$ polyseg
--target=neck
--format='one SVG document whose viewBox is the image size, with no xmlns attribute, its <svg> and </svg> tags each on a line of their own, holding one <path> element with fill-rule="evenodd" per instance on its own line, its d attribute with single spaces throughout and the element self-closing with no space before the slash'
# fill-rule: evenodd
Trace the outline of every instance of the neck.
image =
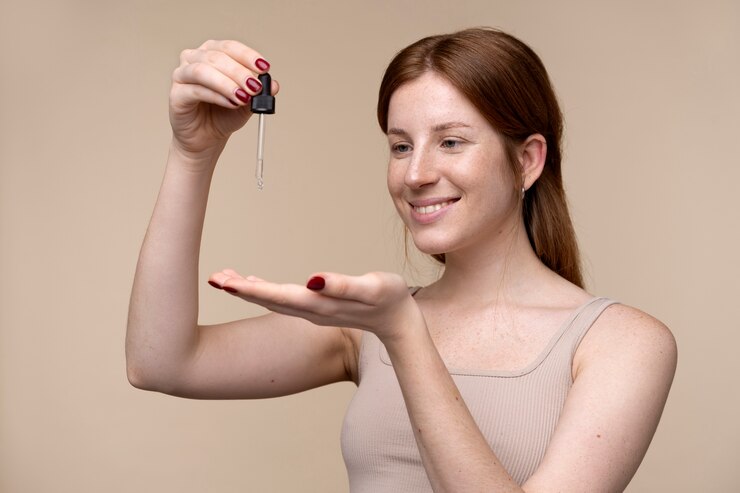
<svg viewBox="0 0 740 493">
<path fill-rule="evenodd" d="M 488 304 L 503 301 L 518 303 L 525 303 L 540 295 L 542 290 L 557 277 L 539 260 L 529 242 L 523 221 L 502 235 L 498 241 L 485 243 L 445 254 L 445 268 L 442 277 L 429 288 L 431 292 L 437 294 L 454 303 L 466 300 Z"/>
</svg>

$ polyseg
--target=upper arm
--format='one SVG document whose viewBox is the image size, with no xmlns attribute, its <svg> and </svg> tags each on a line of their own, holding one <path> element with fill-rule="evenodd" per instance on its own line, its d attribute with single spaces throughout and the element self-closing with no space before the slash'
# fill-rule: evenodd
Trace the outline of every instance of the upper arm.
<svg viewBox="0 0 740 493">
<path fill-rule="evenodd" d="M 526 491 L 535 492 L 563 491 L 572 492 L 610 492 L 623 491 L 640 465 L 659 422 L 675 372 L 677 357 L 675 340 L 666 326 L 643 312 L 623 305 L 613 305 L 604 312 L 584 338 L 574 358 L 575 379 L 566 401 L 563 411 L 540 467 L 523 486 Z"/>
<path fill-rule="evenodd" d="M 215 399 L 276 397 L 295 393 L 339 381 L 353 380 L 356 370 L 357 350 L 354 329 L 318 326 L 304 319 L 273 313 L 262 316 L 222 324 L 198 327 L 198 342 L 181 368 L 178 377 L 165 388 L 159 390 L 169 394 L 192 398 Z"/>
</svg>

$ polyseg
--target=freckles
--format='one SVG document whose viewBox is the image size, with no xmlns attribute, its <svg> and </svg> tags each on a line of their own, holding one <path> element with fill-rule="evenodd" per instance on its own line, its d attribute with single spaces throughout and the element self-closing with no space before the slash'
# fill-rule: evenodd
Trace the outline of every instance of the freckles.
<svg viewBox="0 0 740 493">
<path fill-rule="evenodd" d="M 404 180 L 404 171 L 403 167 L 389 163 L 387 168 L 386 179 L 388 189 L 390 193 L 401 191 Z"/>
</svg>

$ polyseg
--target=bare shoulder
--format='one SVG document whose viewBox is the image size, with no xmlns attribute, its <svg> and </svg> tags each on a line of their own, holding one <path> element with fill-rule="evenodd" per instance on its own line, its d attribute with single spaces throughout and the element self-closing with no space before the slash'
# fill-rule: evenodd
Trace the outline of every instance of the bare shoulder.
<svg viewBox="0 0 740 493">
<path fill-rule="evenodd" d="M 657 427 L 667 399 L 675 371 L 677 354 L 675 339 L 668 328 L 657 319 L 635 308 L 615 303 L 606 308 L 587 333 L 577 350 L 573 363 L 574 379 L 553 437 L 541 465 L 527 483 L 527 490 L 582 492 L 603 491 L 623 491 L 641 463 Z"/>
<path fill-rule="evenodd" d="M 573 363 L 574 377 L 587 365 L 610 364 L 629 364 L 646 365 L 653 368 L 660 367 L 672 377 L 677 363 L 677 347 L 675 339 L 669 328 L 659 320 L 636 308 L 621 304 L 615 304 L 608 307 L 593 324 L 576 351 Z"/>
</svg>

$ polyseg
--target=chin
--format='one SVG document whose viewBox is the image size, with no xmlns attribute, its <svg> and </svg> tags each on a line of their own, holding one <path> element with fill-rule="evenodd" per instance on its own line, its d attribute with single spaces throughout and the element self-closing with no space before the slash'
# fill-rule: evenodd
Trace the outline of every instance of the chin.
<svg viewBox="0 0 740 493">
<path fill-rule="evenodd" d="M 436 255 L 444 255 L 446 251 L 436 250 L 422 249 L 417 247 L 417 249 L 420 253 L 431 256 Z"/>
<path fill-rule="evenodd" d="M 454 247 L 447 242 L 436 239 L 431 241 L 429 240 L 424 241 L 422 238 L 413 238 L 413 242 L 417 250 L 424 254 L 431 255 L 435 255 L 444 254 L 452 250 Z"/>
</svg>

